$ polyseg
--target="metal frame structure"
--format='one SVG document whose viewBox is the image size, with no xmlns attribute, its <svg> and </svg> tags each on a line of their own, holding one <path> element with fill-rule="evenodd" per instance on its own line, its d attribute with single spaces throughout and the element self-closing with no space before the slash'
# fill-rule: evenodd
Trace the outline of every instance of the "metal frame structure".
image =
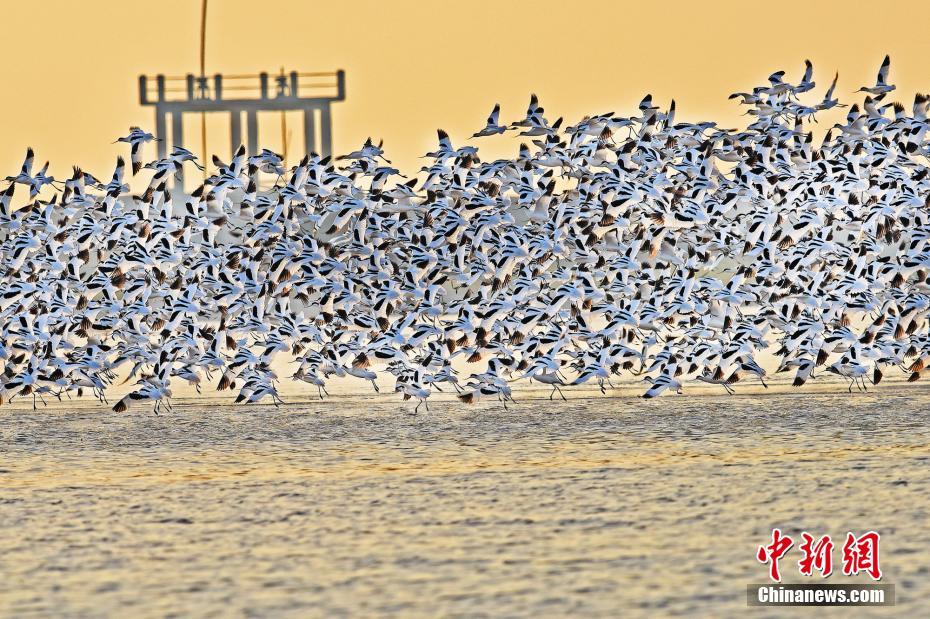
<svg viewBox="0 0 930 619">
<path fill-rule="evenodd" d="M 255 75 L 230 75 L 196 76 L 192 74 L 174 77 L 159 74 L 153 77 L 143 75 L 139 76 L 139 93 L 141 106 L 155 106 L 156 122 L 156 137 L 163 139 L 158 144 L 158 158 L 166 158 L 168 146 L 167 119 L 171 117 L 171 146 L 183 146 L 183 114 L 188 113 L 221 112 L 230 114 L 230 137 L 231 151 L 235 151 L 242 143 L 242 114 L 246 116 L 247 151 L 250 155 L 258 153 L 258 112 L 303 111 L 304 121 L 304 145 L 307 152 L 315 152 L 323 156 L 332 155 L 331 103 L 345 100 L 345 73 L 341 70 L 326 73 L 282 73 L 271 77 L 265 72 Z M 319 128 L 319 148 L 317 148 L 317 128 Z M 307 91 L 313 91 L 313 96 L 303 95 Z M 154 95 L 149 91 L 154 83 Z"/>
</svg>

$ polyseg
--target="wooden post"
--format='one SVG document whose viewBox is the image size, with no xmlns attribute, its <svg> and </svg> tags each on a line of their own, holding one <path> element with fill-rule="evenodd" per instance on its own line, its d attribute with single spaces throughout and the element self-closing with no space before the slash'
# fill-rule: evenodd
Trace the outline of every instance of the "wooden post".
<svg viewBox="0 0 930 619">
<path fill-rule="evenodd" d="M 231 148 L 231 153 L 235 153 L 238 148 L 242 145 L 241 128 L 241 119 L 242 111 L 239 109 L 235 109 L 231 111 L 230 122 Z"/>
<path fill-rule="evenodd" d="M 162 104 L 156 104 L 156 138 L 158 138 L 162 141 L 157 142 L 157 149 L 159 159 L 164 159 L 167 155 L 167 141 L 166 118 L 166 113 Z"/>
<path fill-rule="evenodd" d="M 176 110 L 172 114 L 172 147 L 178 145 L 183 146 L 183 112 Z M 183 169 L 179 174 L 175 187 L 182 190 L 184 189 Z"/>
<path fill-rule="evenodd" d="M 316 131 L 315 108 L 308 108 L 304 110 L 304 127 L 305 149 L 305 154 L 316 153 Z"/>
<path fill-rule="evenodd" d="M 172 113 L 171 147 L 178 145 L 183 145 L 183 114 L 180 110 L 175 110 Z"/>
<path fill-rule="evenodd" d="M 321 150 L 320 155 L 323 157 L 330 156 L 332 153 L 331 119 L 329 103 L 327 101 L 321 108 L 320 130 L 321 138 Z"/>
<path fill-rule="evenodd" d="M 247 110 L 247 127 L 248 155 L 256 155 L 258 151 L 258 141 L 257 134 L 258 130 L 257 121 L 257 112 L 254 108 Z"/>
</svg>

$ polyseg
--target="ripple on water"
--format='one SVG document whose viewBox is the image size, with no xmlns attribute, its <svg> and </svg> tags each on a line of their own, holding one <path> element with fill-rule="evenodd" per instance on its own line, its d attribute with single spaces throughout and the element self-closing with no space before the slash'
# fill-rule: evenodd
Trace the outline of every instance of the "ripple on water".
<svg viewBox="0 0 930 619">
<path fill-rule="evenodd" d="M 331 400 L 276 408 L 178 406 L 173 415 L 117 415 L 93 410 L 4 412 L 0 417 L 0 614 L 146 615 L 505 615 L 510 616 L 731 615 L 745 611 L 745 585 L 764 576 L 754 559 L 754 549 L 775 525 L 792 534 L 805 530 L 841 535 L 847 530 L 881 530 L 885 580 L 898 584 L 898 614 L 927 615 L 930 596 L 930 500 L 930 399 L 926 390 L 915 388 L 854 396 L 827 394 L 676 398 L 647 402 L 629 398 L 581 398 L 562 403 L 522 398 L 517 409 L 431 404 L 431 413 L 415 415 L 387 400 Z"/>
</svg>

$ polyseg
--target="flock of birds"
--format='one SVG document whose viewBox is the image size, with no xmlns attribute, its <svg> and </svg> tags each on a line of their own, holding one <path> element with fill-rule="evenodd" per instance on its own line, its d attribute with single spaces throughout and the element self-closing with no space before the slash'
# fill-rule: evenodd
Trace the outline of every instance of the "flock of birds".
<svg viewBox="0 0 930 619">
<path fill-rule="evenodd" d="M 462 402 L 511 401 L 513 381 L 533 380 L 551 387 L 550 399 L 570 385 L 596 384 L 603 393 L 617 376 L 643 381 L 647 399 L 696 381 L 733 393 L 735 383 L 791 371 L 795 387 L 830 372 L 862 391 L 893 367 L 916 381 L 930 358 L 930 142 L 927 138 L 929 97 L 917 94 L 911 109 L 885 99 L 892 90 L 887 56 L 874 85 L 820 141 L 808 130 L 818 113 L 838 107 L 835 76 L 823 98 L 801 102 L 815 87 L 811 62 L 796 85 L 777 72 L 753 91 L 733 94 L 753 120 L 743 131 L 676 120 L 675 102 L 663 110 L 647 95 L 631 117 L 608 113 L 583 118 L 571 126 L 549 121 L 534 95 L 523 119 L 501 125 L 498 105 L 473 139 L 515 132 L 525 139 L 514 158 L 483 161 L 476 146 L 455 146 L 444 130 L 417 177 L 404 177 L 370 139 L 358 150 L 336 159 L 309 154 L 290 169 L 269 149 L 248 157 L 241 147 L 227 163 L 214 156 L 210 176 L 190 194 L 172 187 L 184 165 L 202 167 L 191 152 L 178 147 L 166 158 L 143 163 L 143 151 L 155 136 L 137 128 L 118 141 L 129 143 L 132 175 L 150 169 L 152 177 L 143 192 L 131 193 L 122 157 L 108 183 L 78 168 L 62 183 L 35 167 L 33 150 L 0 196 L 0 317 L 0 397 L 6 401 L 93 394 L 103 403 L 111 386 L 128 383 L 132 390 L 112 407 L 118 412 L 139 401 L 170 410 L 171 386 L 179 383 L 233 391 L 236 403 L 279 402 L 280 373 L 312 387 L 322 400 L 331 377 L 353 377 L 378 389 L 379 372 L 394 376 L 394 391 L 422 405 L 434 391 L 455 390 Z M 20 186 L 28 189 L 28 201 L 12 207 Z"/>
</svg>

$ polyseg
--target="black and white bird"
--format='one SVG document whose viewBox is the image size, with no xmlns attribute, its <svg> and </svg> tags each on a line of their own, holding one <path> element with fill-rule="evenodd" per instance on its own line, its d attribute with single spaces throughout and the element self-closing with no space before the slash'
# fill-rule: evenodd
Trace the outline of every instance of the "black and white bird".
<svg viewBox="0 0 930 619">
<path fill-rule="evenodd" d="M 810 126 L 844 106 L 836 95 L 837 75 L 821 95 L 809 60 L 800 76 L 779 70 L 732 98 L 746 109 L 747 126 L 728 130 L 711 121 L 682 122 L 676 104 L 660 105 L 648 94 L 631 111 L 594 113 L 572 122 L 550 121 L 534 94 L 522 119 L 502 126 L 498 104 L 475 138 L 520 131 L 512 155 L 496 160 L 441 129 L 419 172 L 392 167 L 379 140 L 336 158 L 309 153 L 291 165 L 271 150 L 201 160 L 177 146 L 165 158 L 146 158 L 143 147 L 157 138 L 136 126 L 117 141 L 131 145 L 129 179 L 123 157 L 104 175 L 73 167 L 62 184 L 36 165 L 32 148 L 0 194 L 0 400 L 38 404 L 87 394 L 121 412 L 141 407 L 168 412 L 177 393 L 218 389 L 240 405 L 281 404 L 296 392 L 323 399 L 334 381 L 366 382 L 377 394 L 392 376 L 395 394 L 419 412 L 443 391 L 466 404 L 511 405 L 517 380 L 542 383 L 550 400 L 594 385 L 604 394 L 632 380 L 648 399 L 697 387 L 730 393 L 780 380 L 799 388 L 830 379 L 852 389 L 921 378 L 930 359 L 930 98 L 918 93 L 911 106 L 884 100 L 892 90 L 887 56 L 875 83 L 823 137 Z M 173 179 L 187 166 L 207 167 L 204 182 L 184 192 Z"/>
<path fill-rule="evenodd" d="M 117 142 L 122 142 L 130 144 L 131 148 L 131 162 L 132 174 L 135 175 L 143 168 L 142 153 L 141 149 L 143 145 L 156 139 L 154 135 L 145 131 L 138 127 L 132 126 L 128 135 L 118 138 Z"/>
</svg>

